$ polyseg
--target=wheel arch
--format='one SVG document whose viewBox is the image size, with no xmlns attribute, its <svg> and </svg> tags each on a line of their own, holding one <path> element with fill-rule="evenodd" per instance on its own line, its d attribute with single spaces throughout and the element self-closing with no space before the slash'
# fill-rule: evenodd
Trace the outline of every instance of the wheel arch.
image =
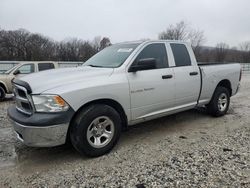
<svg viewBox="0 0 250 188">
<path fill-rule="evenodd" d="M 232 95 L 232 89 L 231 82 L 227 79 L 223 79 L 225 80 L 221 80 L 217 85 L 215 89 L 215 91 L 217 87 L 222 86 L 220 87 L 225 87 L 227 90 L 228 88 L 228 90 L 230 94 L 231 97 Z"/>
<path fill-rule="evenodd" d="M 8 92 L 7 89 L 6 85 L 2 82 L 0 82 L 0 88 L 1 86 L 4 90 L 6 94 Z"/>
<path fill-rule="evenodd" d="M 71 118 L 69 127 L 67 133 L 67 139 L 69 142 L 69 138 L 70 128 L 74 119 L 75 119 L 78 114 L 82 109 L 94 104 L 101 104 L 110 106 L 114 108 L 119 114 L 121 118 L 122 124 L 122 128 L 125 129 L 127 128 L 128 124 L 128 122 L 126 114 L 121 104 L 118 102 L 112 99 L 105 98 L 103 99 L 98 99 L 90 101 L 81 106 L 75 113 L 72 118 Z"/>
</svg>

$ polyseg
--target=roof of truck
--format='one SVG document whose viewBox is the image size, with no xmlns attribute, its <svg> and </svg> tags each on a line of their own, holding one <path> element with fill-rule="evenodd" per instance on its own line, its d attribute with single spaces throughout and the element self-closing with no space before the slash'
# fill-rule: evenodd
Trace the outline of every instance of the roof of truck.
<svg viewBox="0 0 250 188">
<path fill-rule="evenodd" d="M 148 40 L 144 40 L 132 41 L 128 41 L 117 43 L 115 44 L 120 44 L 133 43 L 142 44 L 143 43 L 158 42 L 165 42 L 174 43 L 172 42 L 184 44 L 189 44 L 189 42 L 187 42 L 179 40 L 156 40 L 146 39 Z"/>
</svg>

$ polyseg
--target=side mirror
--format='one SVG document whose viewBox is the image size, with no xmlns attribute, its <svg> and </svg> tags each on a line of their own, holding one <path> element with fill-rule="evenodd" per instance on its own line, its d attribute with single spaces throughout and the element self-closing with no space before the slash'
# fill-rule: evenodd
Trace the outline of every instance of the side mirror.
<svg viewBox="0 0 250 188">
<path fill-rule="evenodd" d="M 143 59 L 139 59 L 135 64 L 136 65 L 132 65 L 129 69 L 128 72 L 135 72 L 143 70 L 148 70 L 157 68 L 156 67 L 156 59 L 154 58 L 147 58 Z"/>
<path fill-rule="evenodd" d="M 13 75 L 15 75 L 20 74 L 20 70 L 15 70 L 13 73 Z"/>
</svg>

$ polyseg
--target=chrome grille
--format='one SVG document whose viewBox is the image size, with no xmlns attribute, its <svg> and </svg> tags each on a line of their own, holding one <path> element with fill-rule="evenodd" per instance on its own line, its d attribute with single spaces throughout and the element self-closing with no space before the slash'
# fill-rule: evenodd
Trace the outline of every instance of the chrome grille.
<svg viewBox="0 0 250 188">
<path fill-rule="evenodd" d="M 31 115 L 33 113 L 33 109 L 31 101 L 30 95 L 28 95 L 26 88 L 18 85 L 13 85 L 13 89 L 16 101 L 16 109 L 22 113 L 29 115 Z"/>
</svg>

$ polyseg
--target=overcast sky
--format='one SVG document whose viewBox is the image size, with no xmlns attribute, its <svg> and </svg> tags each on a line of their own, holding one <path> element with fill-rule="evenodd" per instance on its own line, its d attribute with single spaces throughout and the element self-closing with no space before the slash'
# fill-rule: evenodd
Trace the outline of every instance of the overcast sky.
<svg viewBox="0 0 250 188">
<path fill-rule="evenodd" d="M 167 26 L 183 20 L 189 23 L 195 28 L 203 30 L 206 38 L 206 45 L 214 45 L 219 42 L 226 42 L 231 46 L 235 46 L 244 41 L 250 41 L 250 0 L 0 0 L 0 28 L 10 30 L 24 28 L 32 32 L 37 32 L 50 37 L 56 40 L 60 40 L 71 37 L 76 37 L 87 40 L 91 40 L 96 36 L 108 36 L 112 43 L 133 40 L 137 40 L 147 38 L 156 39 L 161 31 L 165 30 Z"/>
</svg>

